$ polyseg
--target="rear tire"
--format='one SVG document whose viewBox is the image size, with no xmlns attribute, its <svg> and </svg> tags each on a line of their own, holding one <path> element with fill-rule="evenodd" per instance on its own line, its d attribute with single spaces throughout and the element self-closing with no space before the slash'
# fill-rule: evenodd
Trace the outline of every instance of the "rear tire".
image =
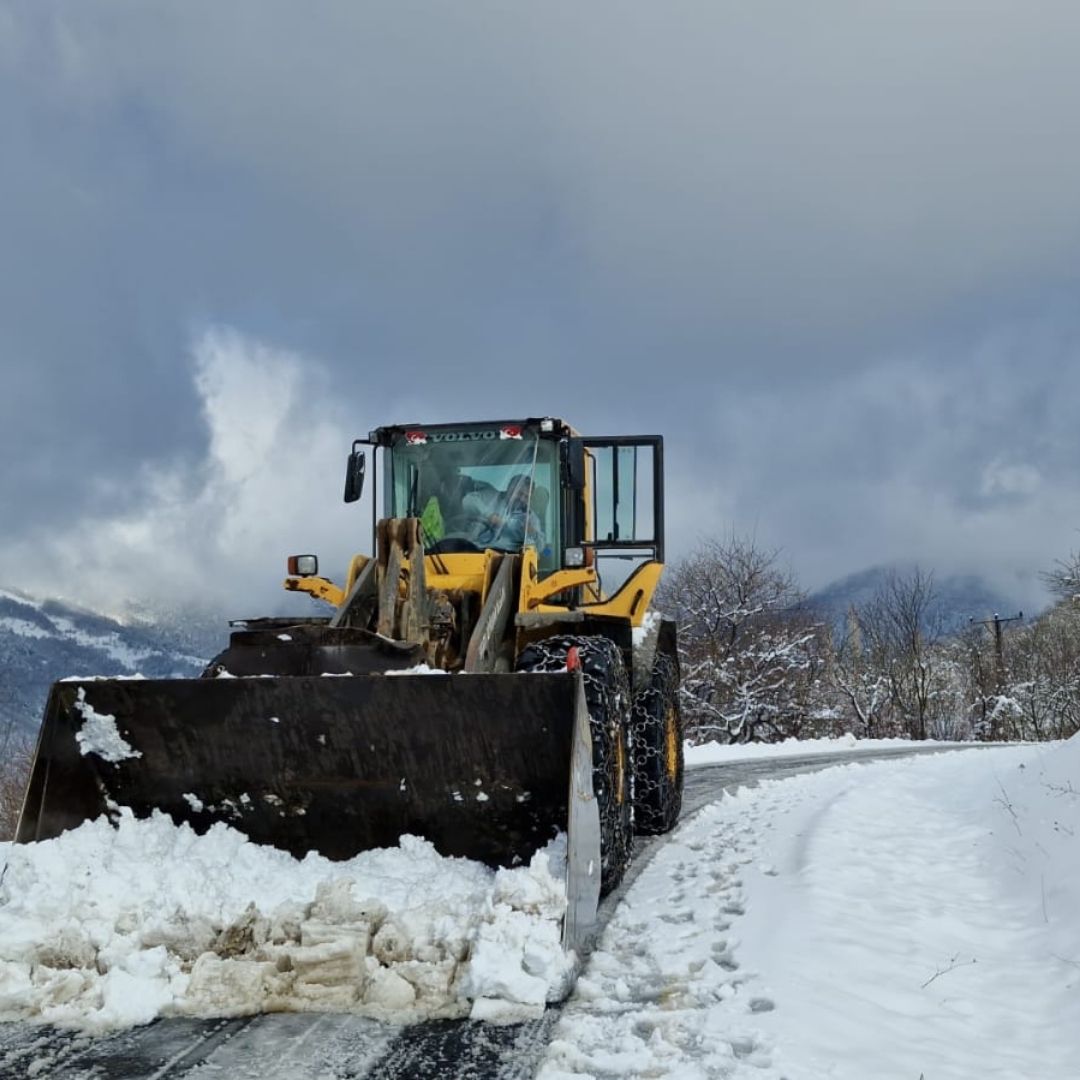
<svg viewBox="0 0 1080 1080">
<path fill-rule="evenodd" d="M 594 761 L 593 786 L 599 810 L 601 833 L 601 895 L 608 893 L 621 879 L 630 861 L 634 830 L 633 765 L 630 718 L 631 695 L 626 671 L 618 645 L 606 637 L 567 636 L 552 638 L 529 645 L 522 652 L 516 665 L 519 671 L 565 671 L 567 654 L 572 646 L 577 648 L 584 677 L 584 691 L 590 719 Z"/>
<path fill-rule="evenodd" d="M 670 654 L 657 652 L 648 684 L 637 695 L 633 707 L 633 718 L 635 829 L 640 836 L 667 833 L 676 824 L 681 811 L 684 773 L 683 728 L 678 698 L 679 674 L 677 661 Z"/>
</svg>

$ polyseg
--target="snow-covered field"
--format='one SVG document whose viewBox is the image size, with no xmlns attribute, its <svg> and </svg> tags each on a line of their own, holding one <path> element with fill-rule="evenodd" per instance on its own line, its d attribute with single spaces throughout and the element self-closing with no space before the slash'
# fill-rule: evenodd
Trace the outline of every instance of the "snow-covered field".
<svg viewBox="0 0 1080 1080">
<path fill-rule="evenodd" d="M 1080 1073 L 1080 742 L 1080 736 L 1063 745 L 981 750 L 844 766 L 740 790 L 684 824 L 639 878 L 613 917 L 560 1021 L 540 1080 L 622 1077 L 896 1080 L 1074 1080 Z"/>
<path fill-rule="evenodd" d="M 1072 1080 L 1080 1068 L 1080 737 L 1065 744 L 969 750 L 881 762 L 856 762 L 738 790 L 683 823 L 625 894 L 562 1012 L 540 1077 L 545 1080 L 621 1077 L 960 1080 Z M 421 840 L 338 864 L 257 848 L 221 825 L 204 838 L 165 822 L 123 820 L 118 833 L 100 821 L 43 844 L 11 849 L 0 893 L 0 1019 L 50 1020 L 96 1030 L 142 1022 L 157 1014 L 229 1014 L 259 1009 L 347 1010 L 398 1019 L 445 1015 L 508 1019 L 535 1014 L 562 992 L 570 971 L 557 946 L 563 899 L 559 848 L 543 853 L 530 868 L 495 873 L 469 861 L 441 859 Z M 800 743 L 769 751 L 781 756 L 816 750 Z M 843 741 L 828 740 L 817 752 L 844 750 Z M 710 753 L 730 761 L 745 747 Z"/>
</svg>

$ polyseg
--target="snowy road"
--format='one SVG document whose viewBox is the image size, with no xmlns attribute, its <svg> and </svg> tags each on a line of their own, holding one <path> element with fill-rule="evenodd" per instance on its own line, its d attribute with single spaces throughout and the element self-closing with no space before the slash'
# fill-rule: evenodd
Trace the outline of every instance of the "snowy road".
<svg viewBox="0 0 1080 1080">
<path fill-rule="evenodd" d="M 682 828 L 673 844 L 657 838 L 640 845 L 632 875 L 602 907 L 602 917 L 624 944 L 614 946 L 602 939 L 572 1001 L 534 1021 L 501 1027 L 460 1021 L 437 1021 L 401 1028 L 354 1016 L 281 1014 L 209 1022 L 179 1017 L 111 1036 L 96 1037 L 25 1025 L 0 1025 L 0 1080 L 40 1076 L 65 1080 L 204 1080 L 209 1077 L 268 1080 L 332 1080 L 417 1077 L 519 1080 L 539 1074 L 542 1078 L 643 1075 L 637 1070 L 656 1066 L 652 1075 L 748 1076 L 777 1077 L 765 1020 L 775 1004 L 767 992 L 753 990 L 753 976 L 741 969 L 732 925 L 745 915 L 740 866 L 727 855 L 741 844 L 728 822 L 709 823 L 716 806 Z M 906 749 L 769 759 L 697 767 L 687 771 L 686 818 L 718 801 L 722 793 L 761 779 L 777 779 L 826 768 L 838 761 L 911 755 Z M 672 1017 L 679 1017 L 680 1034 L 701 1045 L 667 1045 Z M 709 920 L 706 926 L 693 895 L 709 896 Z M 741 830 L 774 828 L 765 814 Z M 740 998 L 726 1018 L 712 1008 Z M 770 811 L 778 821 L 785 812 L 781 798 Z M 636 1059 L 619 1058 L 621 1045 Z M 793 1072 L 791 1077 L 835 1074 Z"/>
</svg>

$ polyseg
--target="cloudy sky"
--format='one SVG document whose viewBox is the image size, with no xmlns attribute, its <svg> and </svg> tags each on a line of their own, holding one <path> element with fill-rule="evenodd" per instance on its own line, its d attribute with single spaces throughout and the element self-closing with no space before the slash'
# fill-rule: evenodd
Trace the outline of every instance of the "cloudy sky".
<svg viewBox="0 0 1080 1080">
<path fill-rule="evenodd" d="M 783 554 L 806 588 L 881 562 L 915 559 L 926 569 L 981 572 L 1030 608 L 1038 600 L 1038 573 L 1080 546 L 1080 68 L 1080 4 L 991 0 L 495 3 L 87 0 L 0 0 L 0 452 L 0 545 L 6 582 L 114 607 L 121 598 L 182 599 L 209 589 L 244 614 L 278 585 L 284 553 L 317 549 L 333 564 L 368 536 L 361 514 L 339 501 L 348 440 L 381 423 L 554 413 L 593 434 L 661 432 L 668 440 L 669 542 L 676 555 L 710 533 L 751 533 Z"/>
</svg>

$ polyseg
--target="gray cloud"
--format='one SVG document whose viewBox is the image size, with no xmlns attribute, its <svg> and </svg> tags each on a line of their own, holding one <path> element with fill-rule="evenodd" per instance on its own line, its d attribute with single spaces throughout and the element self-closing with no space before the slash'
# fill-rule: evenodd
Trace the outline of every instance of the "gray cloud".
<svg viewBox="0 0 1080 1080">
<path fill-rule="evenodd" d="M 551 412 L 595 432 L 662 430 L 668 437 L 674 550 L 713 528 L 752 528 L 783 547 L 808 584 L 894 556 L 985 569 L 1004 580 L 1035 573 L 1074 545 L 1077 510 L 1069 476 L 1079 442 L 1069 412 L 1080 320 L 1071 305 L 1080 275 L 1080 147 L 1074 52 L 1080 9 L 1062 2 L 1024 10 L 1011 3 L 643 4 L 450 5 L 325 3 L 304 10 L 280 0 L 172 4 L 131 0 L 73 5 L 24 0 L 0 10 L 0 233 L 0 351 L 4 372 L 0 543 L 24 553 L 35 576 L 77 594 L 93 569 L 41 542 L 162 515 L 148 475 L 172 477 L 171 514 L 205 513 L 205 472 L 216 459 L 205 391 L 192 380 L 192 349 L 233 327 L 236 357 L 255 351 L 299 358 L 291 419 L 274 428 L 296 456 L 312 452 L 307 429 L 324 423 L 342 441 L 383 421 Z M 222 544 L 205 550 L 256 590 L 243 549 Z M 342 526 L 337 506 L 317 516 L 329 531 Z M 290 473 L 303 488 L 320 462 Z M 148 573 L 139 589 L 161 590 L 162 575 Z M 282 484 L 266 498 L 301 498 Z M 337 458 L 326 498 L 337 501 Z M 251 507 L 254 531 L 269 523 Z"/>
<path fill-rule="evenodd" d="M 719 413 L 721 425 L 728 433 L 732 486 L 726 513 L 741 520 L 760 519 L 768 541 L 786 546 L 811 582 L 842 575 L 849 567 L 914 557 L 943 571 L 979 570 L 1030 607 L 1041 597 L 1036 573 L 1076 545 L 1080 500 L 1075 483 L 1076 424 L 1068 404 L 1080 390 L 1080 354 L 1075 341 L 1038 323 L 1003 327 L 966 346 L 886 358 L 853 377 L 820 382 L 803 393 L 796 408 L 785 396 L 762 393 L 741 398 Z"/>
</svg>

